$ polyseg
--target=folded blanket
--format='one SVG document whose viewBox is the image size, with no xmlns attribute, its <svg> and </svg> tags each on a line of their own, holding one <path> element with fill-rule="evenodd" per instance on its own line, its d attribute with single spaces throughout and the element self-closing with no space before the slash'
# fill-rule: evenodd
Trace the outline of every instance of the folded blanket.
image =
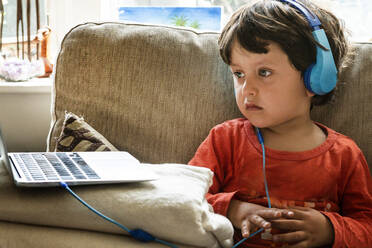
<svg viewBox="0 0 372 248">
<path fill-rule="evenodd" d="M 178 164 L 144 164 L 160 176 L 158 180 L 147 182 L 124 184 L 88 186 L 79 186 L 71 187 L 80 197 L 104 214 L 131 229 L 140 228 L 157 237 L 171 242 L 203 247 L 228 247 L 232 246 L 233 227 L 227 218 L 214 213 L 204 196 L 212 182 L 212 173 L 209 169 Z M 83 229 L 112 233 L 125 233 L 122 229 L 102 219 L 90 211 L 69 194 L 63 188 L 17 188 L 11 181 L 5 168 L 0 166 L 0 220 L 20 223 Z"/>
</svg>

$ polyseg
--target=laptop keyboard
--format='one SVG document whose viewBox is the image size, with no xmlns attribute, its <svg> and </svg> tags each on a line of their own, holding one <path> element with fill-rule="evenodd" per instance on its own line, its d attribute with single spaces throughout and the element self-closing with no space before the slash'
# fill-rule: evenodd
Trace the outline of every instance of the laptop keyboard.
<svg viewBox="0 0 372 248">
<path fill-rule="evenodd" d="M 64 181 L 78 180 L 101 179 L 90 166 L 81 158 L 79 154 L 75 153 L 68 154 L 64 153 L 20 153 L 16 154 L 15 158 L 20 166 L 21 170 L 28 180 L 47 181 L 48 180 L 56 181 L 60 179 Z"/>
</svg>

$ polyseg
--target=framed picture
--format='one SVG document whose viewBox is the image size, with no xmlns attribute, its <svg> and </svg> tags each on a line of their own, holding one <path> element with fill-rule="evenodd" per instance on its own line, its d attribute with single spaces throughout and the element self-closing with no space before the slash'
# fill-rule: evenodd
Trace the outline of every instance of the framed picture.
<svg viewBox="0 0 372 248">
<path fill-rule="evenodd" d="M 130 22 L 165 25 L 170 26 L 180 26 L 193 28 L 197 30 L 208 31 L 220 31 L 221 29 L 222 6 L 204 7 L 149 7 L 141 6 L 137 7 L 129 6 L 127 7 L 119 7 L 119 20 L 125 22 Z"/>
</svg>

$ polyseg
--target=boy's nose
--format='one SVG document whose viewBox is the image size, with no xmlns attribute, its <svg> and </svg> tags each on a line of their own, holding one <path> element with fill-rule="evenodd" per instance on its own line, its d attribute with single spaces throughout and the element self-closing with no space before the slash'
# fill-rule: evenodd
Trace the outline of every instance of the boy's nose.
<svg viewBox="0 0 372 248">
<path fill-rule="evenodd" d="M 247 83 L 247 80 L 245 80 L 243 84 L 242 94 L 252 96 L 256 96 L 257 94 L 257 89 L 254 85 L 254 83 Z"/>
</svg>

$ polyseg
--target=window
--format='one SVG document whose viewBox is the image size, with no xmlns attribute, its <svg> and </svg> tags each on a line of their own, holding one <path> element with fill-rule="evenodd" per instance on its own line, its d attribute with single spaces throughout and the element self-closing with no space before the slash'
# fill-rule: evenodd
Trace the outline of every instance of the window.
<svg viewBox="0 0 372 248">
<path fill-rule="evenodd" d="M 372 0 L 312 0 L 323 7 L 332 11 L 340 19 L 344 20 L 345 24 L 351 35 L 351 40 L 356 41 L 372 41 L 372 26 L 369 24 L 372 23 Z M 228 1 L 224 0 L 190 0 L 186 1 L 168 0 L 110 0 L 112 8 L 106 11 L 111 11 L 111 17 L 118 15 L 118 7 L 131 6 L 187 6 L 199 7 L 222 6 L 223 11 L 221 24 L 222 28 L 233 12 L 247 1 L 245 0 L 232 0 Z M 105 16 L 110 16 L 107 12 Z"/>
<path fill-rule="evenodd" d="M 344 20 L 347 28 L 351 33 L 351 39 L 355 41 L 372 41 L 372 25 L 371 27 L 372 19 L 372 0 L 332 0 L 330 4 L 331 9 L 335 14 L 339 18 Z"/>
<path fill-rule="evenodd" d="M 218 6 L 202 7 L 168 7 L 138 6 L 134 7 L 130 6 L 126 7 L 119 6 L 119 20 L 126 22 L 133 22 L 152 23 L 156 24 L 189 27 L 199 30 L 210 31 L 221 31 L 221 16 L 222 8 Z"/>
<path fill-rule="evenodd" d="M 107 11 L 112 11 L 114 16 L 118 15 L 120 21 L 127 21 L 125 15 L 119 11 L 126 7 L 131 8 L 140 7 L 138 8 L 155 7 L 164 7 L 169 9 L 174 8 L 185 8 L 185 14 L 174 15 L 170 14 L 168 20 L 162 20 L 161 24 L 181 26 L 189 26 L 194 27 L 191 25 L 193 22 L 201 24 L 200 25 L 193 26 L 202 31 L 206 30 L 220 31 L 232 13 L 240 6 L 244 4 L 247 0 L 234 0 L 230 1 L 222 0 L 189 0 L 187 1 L 173 0 L 111 0 L 116 8 L 112 8 Z M 205 9 L 205 12 L 209 11 L 213 13 L 215 19 L 214 24 L 218 23 L 219 29 L 211 25 L 202 25 L 203 21 L 201 16 L 199 20 L 196 16 L 201 14 L 190 15 L 186 15 L 188 7 L 190 9 L 195 8 L 195 12 Z M 179 17 L 178 22 L 171 17 Z M 208 14 L 205 14 L 204 18 L 208 18 Z M 148 20 L 145 20 L 144 23 L 148 23 Z M 170 13 L 166 12 L 166 15 Z"/>
</svg>

